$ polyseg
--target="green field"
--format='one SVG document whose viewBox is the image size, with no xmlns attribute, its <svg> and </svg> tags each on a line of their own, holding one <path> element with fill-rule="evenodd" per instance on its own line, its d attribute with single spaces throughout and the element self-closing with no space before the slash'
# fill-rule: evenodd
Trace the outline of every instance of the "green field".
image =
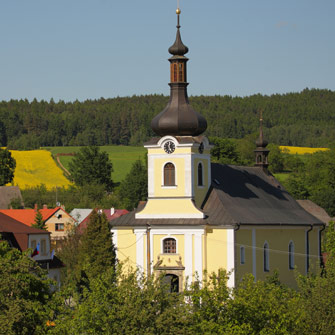
<svg viewBox="0 0 335 335">
<path fill-rule="evenodd" d="M 113 165 L 114 173 L 113 171 L 112 176 L 113 182 L 118 182 L 122 181 L 130 170 L 133 163 L 139 158 L 143 160 L 147 151 L 144 147 L 124 146 L 102 146 L 99 148 L 103 151 L 107 152 Z M 43 149 L 50 151 L 54 157 L 59 153 L 75 153 L 79 151 L 81 147 L 43 147 Z M 69 167 L 69 162 L 74 158 L 71 156 L 60 156 L 60 160 L 63 165 L 67 170 Z"/>
</svg>

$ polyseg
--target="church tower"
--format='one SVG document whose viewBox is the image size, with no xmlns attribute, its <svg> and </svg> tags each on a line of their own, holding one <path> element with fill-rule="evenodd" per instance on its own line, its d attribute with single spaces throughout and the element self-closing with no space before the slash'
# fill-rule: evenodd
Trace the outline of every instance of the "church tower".
<svg viewBox="0 0 335 335">
<path fill-rule="evenodd" d="M 210 156 L 210 146 L 207 138 L 201 134 L 207 129 L 207 120 L 194 110 L 189 103 L 187 92 L 187 64 L 188 58 L 184 55 L 189 51 L 182 41 L 180 31 L 180 8 L 176 10 L 177 16 L 177 32 L 174 44 L 169 49 L 169 53 L 173 56 L 169 59 L 170 65 L 170 98 L 166 108 L 152 120 L 151 125 L 154 132 L 161 137 L 152 139 L 144 145 L 148 151 L 148 200 L 144 209 L 136 214 L 137 219 L 168 219 L 175 218 L 186 219 L 190 218 L 197 219 L 205 218 L 203 212 L 199 209 L 208 191 L 211 179 Z"/>
<path fill-rule="evenodd" d="M 261 110 L 260 117 L 260 133 L 259 137 L 256 141 L 256 147 L 258 147 L 254 150 L 255 154 L 256 161 L 255 166 L 259 166 L 259 167 L 263 168 L 264 171 L 267 171 L 268 165 L 269 165 L 268 160 L 269 149 L 266 148 L 269 142 L 264 139 L 263 130 L 263 123 L 262 112 Z"/>
</svg>

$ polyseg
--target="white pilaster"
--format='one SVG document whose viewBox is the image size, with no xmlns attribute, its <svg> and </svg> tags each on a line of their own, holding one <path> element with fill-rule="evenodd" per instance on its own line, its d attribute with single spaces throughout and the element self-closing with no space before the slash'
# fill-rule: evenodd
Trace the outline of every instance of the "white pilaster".
<svg viewBox="0 0 335 335">
<path fill-rule="evenodd" d="M 194 271 L 198 274 L 199 281 L 202 282 L 203 274 L 203 248 L 202 237 L 203 233 L 198 233 L 194 234 L 194 259 L 195 267 Z"/>
<path fill-rule="evenodd" d="M 235 287 L 235 269 L 234 271 L 235 263 L 235 250 L 234 245 L 235 247 L 234 238 L 234 233 L 235 235 L 234 229 L 227 229 L 227 272 L 231 272 L 228 281 L 227 285 L 231 288 Z"/>
<path fill-rule="evenodd" d="M 154 176 L 155 178 L 154 171 L 154 159 L 152 155 L 148 155 L 148 195 L 149 197 L 153 197 L 154 195 Z"/>
<path fill-rule="evenodd" d="M 114 244 L 116 257 L 117 259 L 118 254 L 117 249 L 118 245 L 117 244 L 118 240 L 117 242 L 118 233 L 116 229 L 111 229 L 111 233 L 113 234 L 112 237 L 112 243 Z"/>
<path fill-rule="evenodd" d="M 146 233 L 146 229 L 135 229 L 134 232 L 136 236 L 136 263 L 139 270 L 143 272 L 145 268 L 144 265 L 144 236 Z"/>
<path fill-rule="evenodd" d="M 189 284 L 192 282 L 192 274 L 193 272 L 192 267 L 193 263 L 192 252 L 192 234 L 187 232 L 186 234 L 185 232 L 185 280 L 187 280 L 186 284 L 188 285 Z"/>
<path fill-rule="evenodd" d="M 257 275 L 256 258 L 256 230 L 254 227 L 252 230 L 252 259 L 253 261 L 252 266 L 252 270 L 255 281 L 257 280 Z"/>
</svg>

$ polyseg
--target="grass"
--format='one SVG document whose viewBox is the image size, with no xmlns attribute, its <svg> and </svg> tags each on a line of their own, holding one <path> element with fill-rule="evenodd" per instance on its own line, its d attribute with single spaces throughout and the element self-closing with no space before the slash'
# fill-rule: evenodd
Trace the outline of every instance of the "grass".
<svg viewBox="0 0 335 335">
<path fill-rule="evenodd" d="M 282 173 L 274 173 L 274 176 L 280 183 L 285 182 L 288 178 L 290 174 L 289 172 L 286 172 Z"/>
<path fill-rule="evenodd" d="M 122 181 L 130 170 L 133 163 L 139 158 L 143 160 L 145 155 L 147 151 L 144 147 L 126 146 L 100 146 L 101 151 L 107 152 L 113 165 L 114 172 L 112 174 L 112 178 L 115 183 Z M 59 153 L 75 153 L 79 151 L 81 147 L 46 147 L 42 149 L 50 151 L 53 156 Z M 70 161 L 73 159 L 73 156 L 60 156 L 60 160 L 66 169 L 68 169 Z"/>
</svg>

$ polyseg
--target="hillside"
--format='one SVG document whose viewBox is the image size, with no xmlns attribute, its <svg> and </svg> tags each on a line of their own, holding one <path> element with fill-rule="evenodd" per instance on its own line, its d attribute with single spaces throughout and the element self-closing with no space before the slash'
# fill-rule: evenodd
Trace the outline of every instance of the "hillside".
<svg viewBox="0 0 335 335">
<path fill-rule="evenodd" d="M 168 101 L 168 97 L 160 95 L 148 95 L 109 99 L 87 100 L 83 102 L 45 101 L 12 100 L 0 102 L 0 145 L 15 149 L 28 149 L 51 146 L 109 145 L 113 144 L 132 145 L 140 145 L 149 138 L 154 136 L 150 127 L 152 117 L 162 111 Z M 271 142 L 280 145 L 287 145 L 313 147 L 328 147 L 335 144 L 335 92 L 329 90 L 311 89 L 306 89 L 299 93 L 277 94 L 269 96 L 257 95 L 246 97 L 216 96 L 205 96 L 191 97 L 190 101 L 194 109 L 205 116 L 208 122 L 207 136 L 214 136 L 239 139 L 258 131 L 259 123 L 259 110 L 263 110 L 265 136 Z"/>
<path fill-rule="evenodd" d="M 122 181 L 130 170 L 133 163 L 139 158 L 143 160 L 146 154 L 146 150 L 143 146 L 139 147 L 129 146 L 117 146 L 104 146 L 100 147 L 101 151 L 104 151 L 108 153 L 110 159 L 113 164 L 113 169 L 112 178 L 114 182 L 118 182 Z M 79 151 L 81 147 L 70 147 L 49 147 L 43 148 L 51 152 L 54 157 L 58 154 L 62 154 L 75 153 Z M 69 168 L 69 163 L 73 157 L 71 156 L 58 156 L 63 166 L 67 169 Z"/>
</svg>

